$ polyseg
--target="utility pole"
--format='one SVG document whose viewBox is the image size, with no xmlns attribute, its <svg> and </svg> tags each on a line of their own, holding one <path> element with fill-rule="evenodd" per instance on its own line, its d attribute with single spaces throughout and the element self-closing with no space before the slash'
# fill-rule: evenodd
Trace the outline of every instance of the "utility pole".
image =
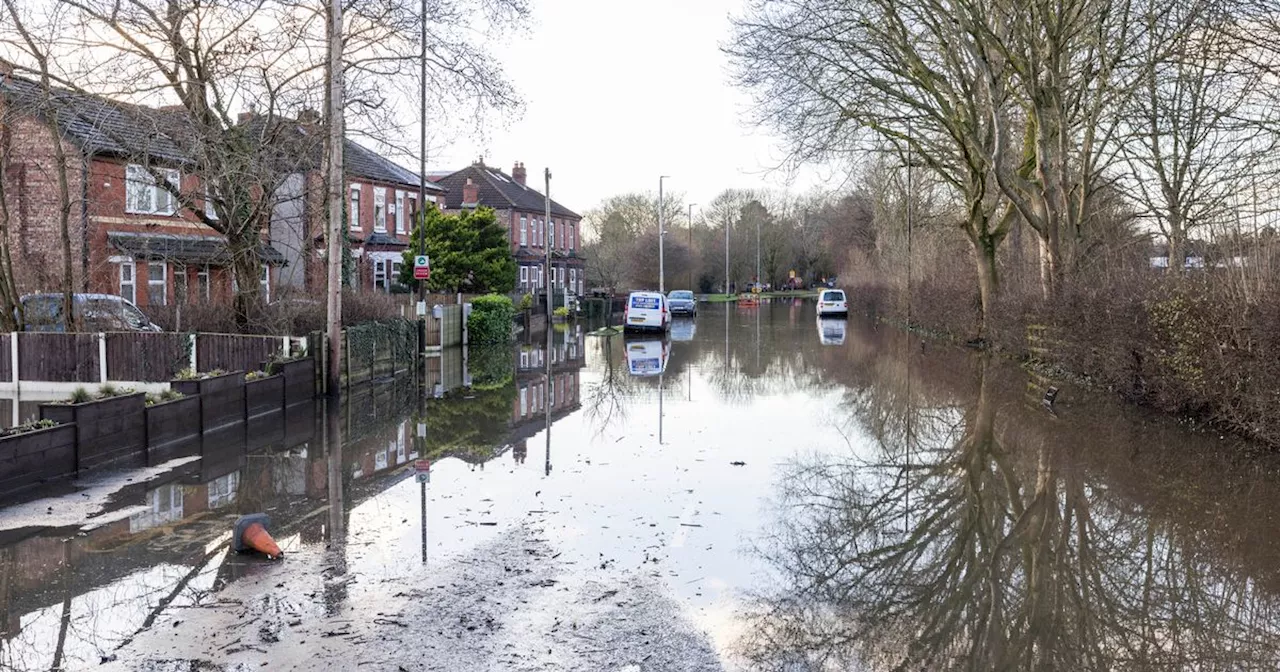
<svg viewBox="0 0 1280 672">
<path fill-rule="evenodd" d="M 658 212 L 659 238 L 659 293 L 665 293 L 664 243 L 665 233 L 663 183 L 663 180 L 669 176 L 660 176 L 659 181 Z"/>
<path fill-rule="evenodd" d="M 552 261 L 551 244 L 554 234 L 551 227 L 551 210 L 550 187 L 551 173 L 548 166 L 544 169 L 545 185 L 545 219 L 544 231 L 548 238 L 544 243 L 546 273 L 545 271 L 547 304 L 546 311 L 548 338 L 548 356 L 550 352 L 550 334 L 552 327 L 554 289 L 552 281 Z"/>
<path fill-rule="evenodd" d="M 761 283 L 760 268 L 761 251 L 760 221 L 761 217 L 757 216 L 756 218 L 757 247 L 756 263 L 755 278 L 755 282 L 758 288 Z"/>
<path fill-rule="evenodd" d="M 725 263 L 724 286 L 724 292 L 726 295 L 730 294 L 730 273 L 729 254 L 730 224 L 732 217 L 727 215 L 724 222 Z"/>
<path fill-rule="evenodd" d="M 340 394 L 342 342 L 342 287 L 343 247 L 342 224 L 345 202 L 343 141 L 344 137 L 343 39 L 342 0 L 330 0 L 329 50 L 328 151 L 328 187 L 329 197 L 327 246 L 328 266 L 327 330 L 329 342 L 328 391 L 333 396 Z"/>
<path fill-rule="evenodd" d="M 427 133 L 426 129 L 427 115 L 427 19 L 428 6 L 427 0 L 422 0 L 421 4 L 420 31 L 421 29 L 420 78 L 420 181 L 417 203 L 419 211 L 414 214 L 420 217 L 425 214 L 426 193 Z M 418 299 L 424 306 L 427 298 L 427 280 L 418 280 Z M 425 314 L 421 319 L 422 345 L 425 345 Z M 414 250 L 415 255 L 426 254 L 424 238 L 424 247 Z M 410 239 L 416 226 L 414 222 L 410 220 Z"/>
<path fill-rule="evenodd" d="M 694 284 L 693 280 L 692 245 L 693 210 L 695 203 L 688 204 L 688 251 L 690 257 L 689 270 L 689 281 L 688 290 L 693 291 Z"/>
</svg>

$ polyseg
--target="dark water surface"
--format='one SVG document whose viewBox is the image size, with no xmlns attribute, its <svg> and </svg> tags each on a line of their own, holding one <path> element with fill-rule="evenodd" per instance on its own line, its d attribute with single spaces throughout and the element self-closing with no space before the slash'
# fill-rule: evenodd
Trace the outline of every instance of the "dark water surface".
<svg viewBox="0 0 1280 672">
<path fill-rule="evenodd" d="M 1275 460 L 1240 443 L 1119 405 L 1105 395 L 1064 387 L 1052 412 L 1040 403 L 1049 380 L 1015 366 L 857 321 L 817 321 L 811 303 L 774 301 L 756 308 L 704 306 L 695 321 L 679 321 L 668 339 L 587 336 L 585 327 L 556 331 L 550 353 L 537 336 L 513 349 L 450 351 L 428 363 L 425 396 L 411 379 L 374 386 L 336 406 L 292 409 L 270 428 L 208 439 L 202 453 L 146 472 L 104 475 L 70 492 L 0 508 L 0 670 L 96 669 L 891 670 L 1273 670 L 1280 667 L 1280 490 Z M 287 558 L 279 564 L 227 553 L 231 520 L 265 510 Z M 432 460 L 430 483 L 418 483 L 412 466 L 419 457 Z"/>
</svg>

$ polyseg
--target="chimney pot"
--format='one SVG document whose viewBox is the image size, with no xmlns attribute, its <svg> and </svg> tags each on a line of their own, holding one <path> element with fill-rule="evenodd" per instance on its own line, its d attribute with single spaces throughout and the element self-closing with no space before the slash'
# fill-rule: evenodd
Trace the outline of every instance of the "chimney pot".
<svg viewBox="0 0 1280 672">
<path fill-rule="evenodd" d="M 237 119 L 238 123 L 243 124 L 248 122 L 252 120 L 255 116 L 255 112 L 251 111 L 243 111 L 238 114 Z"/>
<path fill-rule="evenodd" d="M 521 162 L 516 162 L 513 167 L 512 176 L 515 182 L 523 186 L 526 184 L 527 173 L 524 164 Z"/>
</svg>

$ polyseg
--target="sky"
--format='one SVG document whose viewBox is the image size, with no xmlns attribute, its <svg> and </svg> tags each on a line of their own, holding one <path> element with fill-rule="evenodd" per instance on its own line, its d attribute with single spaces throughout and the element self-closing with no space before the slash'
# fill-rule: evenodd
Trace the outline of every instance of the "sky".
<svg viewBox="0 0 1280 672">
<path fill-rule="evenodd" d="M 466 136 L 452 140 L 429 158 L 431 169 L 461 168 L 482 155 L 486 164 L 510 171 L 515 160 L 524 162 L 531 182 L 542 188 L 543 168 L 552 169 L 552 198 L 581 214 L 611 195 L 633 191 L 657 191 L 659 175 L 667 175 L 666 190 L 685 194 L 687 202 L 707 203 L 725 187 L 774 187 L 807 191 L 819 179 L 807 169 L 794 177 L 772 169 L 780 163 L 783 145 L 747 121 L 748 96 L 730 84 L 728 61 L 719 49 L 730 33 L 729 14 L 742 12 L 742 0 L 651 0 L 641 3 L 612 0 L 533 0 L 533 23 L 528 35 L 490 46 L 527 104 L 521 117 L 507 124 L 488 126 L 484 138 Z"/>
</svg>

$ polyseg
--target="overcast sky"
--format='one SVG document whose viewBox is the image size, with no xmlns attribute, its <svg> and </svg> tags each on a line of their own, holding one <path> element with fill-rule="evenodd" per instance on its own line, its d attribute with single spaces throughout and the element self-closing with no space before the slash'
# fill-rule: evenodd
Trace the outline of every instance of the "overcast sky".
<svg viewBox="0 0 1280 672">
<path fill-rule="evenodd" d="M 612 194 L 657 189 L 659 175 L 669 175 L 667 189 L 687 193 L 688 200 L 703 204 L 727 187 L 788 186 L 786 174 L 767 172 L 778 163 L 781 147 L 771 137 L 747 125 L 743 112 L 748 98 L 729 84 L 727 60 L 718 49 L 729 33 L 729 14 L 741 12 L 742 0 L 651 0 L 641 3 L 612 0 L 534 0 L 534 23 L 527 37 L 492 47 L 527 104 L 523 116 L 508 125 L 490 127 L 487 139 L 464 137 L 450 143 L 429 160 L 432 168 L 460 168 L 482 154 L 486 163 L 509 172 L 514 161 L 524 161 L 530 178 L 541 189 L 543 167 L 552 168 L 552 197 L 581 214 Z M 803 191 L 816 182 L 812 174 L 796 178 L 790 186 Z"/>
</svg>

